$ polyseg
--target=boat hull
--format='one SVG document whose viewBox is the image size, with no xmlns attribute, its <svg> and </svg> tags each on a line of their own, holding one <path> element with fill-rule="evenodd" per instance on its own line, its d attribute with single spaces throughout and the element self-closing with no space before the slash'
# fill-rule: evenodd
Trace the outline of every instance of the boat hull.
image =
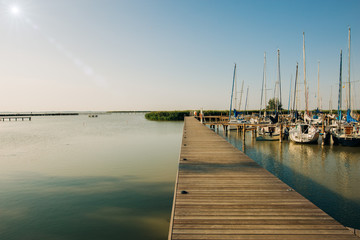
<svg viewBox="0 0 360 240">
<path fill-rule="evenodd" d="M 343 146 L 355 147 L 360 146 L 360 138 L 349 138 L 339 137 L 334 134 L 332 134 L 332 137 L 334 144 L 339 144 Z"/>
<path fill-rule="evenodd" d="M 280 139 L 280 135 L 271 135 L 273 136 L 267 135 L 260 135 L 262 136 L 257 136 L 256 139 L 256 141 L 279 141 Z"/>
<path fill-rule="evenodd" d="M 301 144 L 306 143 L 310 144 L 313 143 L 317 143 L 319 137 L 319 133 L 316 133 L 312 136 L 310 138 L 305 136 L 298 135 L 292 134 L 290 132 L 289 136 L 290 140 L 296 143 L 303 143 Z"/>
</svg>

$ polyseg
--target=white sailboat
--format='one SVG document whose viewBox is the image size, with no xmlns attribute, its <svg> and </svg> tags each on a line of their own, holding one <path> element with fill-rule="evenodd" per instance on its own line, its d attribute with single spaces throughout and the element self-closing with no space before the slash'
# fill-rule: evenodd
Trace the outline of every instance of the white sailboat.
<svg viewBox="0 0 360 240">
<path fill-rule="evenodd" d="M 303 33 L 303 50 L 304 70 L 304 74 L 305 96 L 305 115 L 304 113 L 305 122 L 303 123 L 298 123 L 289 130 L 289 137 L 291 141 L 298 143 L 312 143 L 317 142 L 319 135 L 319 130 L 311 124 L 311 118 L 307 115 L 308 109 L 308 97 L 306 85 L 306 77 L 305 46 L 305 33 Z"/>
<path fill-rule="evenodd" d="M 261 94 L 260 108 L 259 113 L 259 117 L 257 118 L 251 118 L 250 121 L 253 124 L 272 124 L 268 116 L 267 118 L 266 105 L 266 90 L 267 92 L 266 85 L 266 52 L 264 52 L 264 58 L 263 77 Z M 262 113 L 262 109 L 264 109 L 264 113 Z M 264 102 L 264 106 L 263 105 Z M 264 101 L 263 100 L 264 98 Z"/>
<path fill-rule="evenodd" d="M 232 110 L 234 99 L 234 92 L 235 94 L 235 101 L 234 106 L 236 106 L 236 93 L 237 95 L 236 88 L 236 65 L 235 63 L 234 68 L 233 79 L 231 97 L 229 115 L 229 119 L 228 123 L 231 124 L 245 124 L 249 123 L 249 122 L 242 118 L 239 118 L 238 114 L 237 116 L 237 112 L 235 108 L 232 115 Z M 230 130 L 234 130 L 237 129 L 236 126 L 229 125 L 228 129 Z M 240 101 L 240 105 L 242 96 L 241 94 Z M 246 109 L 246 105 L 245 103 L 245 107 Z M 235 90 L 234 88 L 235 86 Z"/>
<path fill-rule="evenodd" d="M 276 141 L 280 140 L 280 128 L 279 126 L 274 124 L 269 124 L 271 125 L 262 126 L 257 128 L 257 133 L 256 140 L 259 141 Z"/>
<path fill-rule="evenodd" d="M 304 119 L 305 123 L 307 123 L 311 125 L 321 125 L 323 121 L 323 117 L 316 114 L 312 116 L 308 116 L 310 115 L 306 112 L 304 114 Z M 317 109 L 319 112 L 320 106 L 320 95 L 319 91 L 320 79 L 320 75 L 319 71 L 320 65 L 320 61 L 318 61 L 318 81 L 317 98 Z"/>
<path fill-rule="evenodd" d="M 280 138 L 280 127 L 277 123 L 278 119 L 278 109 L 276 109 L 276 116 L 272 118 L 268 118 L 264 117 L 265 118 L 261 119 L 261 115 L 260 113 L 259 116 L 260 123 L 264 124 L 264 123 L 269 125 L 258 126 L 257 129 L 257 133 L 256 140 L 259 141 L 278 141 Z M 278 68 L 277 66 L 278 71 L 277 75 L 278 77 L 275 88 L 274 93 L 274 99 L 276 99 L 277 87 L 278 85 L 279 87 L 280 105 L 281 103 L 281 88 L 280 67 L 280 51 L 278 48 L 277 55 L 277 62 Z M 263 85 L 262 94 L 267 91 L 266 90 L 266 56 L 264 53 L 264 64 Z M 265 110 L 266 108 L 266 99 L 265 101 Z M 260 107 L 260 112 L 261 114 L 261 105 Z M 265 94 L 265 100 L 266 98 L 266 92 Z M 265 90 L 264 88 L 265 85 Z"/>
<path fill-rule="evenodd" d="M 289 133 L 289 137 L 291 141 L 298 143 L 312 143 L 317 142 L 319 135 L 319 130 L 315 127 L 312 125 L 304 123 L 299 123 L 294 126 L 294 127 L 290 129 Z"/>
</svg>

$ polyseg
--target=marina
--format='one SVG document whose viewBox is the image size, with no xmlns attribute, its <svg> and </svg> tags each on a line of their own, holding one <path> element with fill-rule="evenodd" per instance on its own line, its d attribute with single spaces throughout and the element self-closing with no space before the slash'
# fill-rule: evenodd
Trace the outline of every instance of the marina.
<svg viewBox="0 0 360 240">
<path fill-rule="evenodd" d="M 254 121 L 259 122 L 258 116 L 247 115 L 247 116 L 242 117 L 251 120 L 246 123 L 236 123 L 230 122 L 228 117 L 218 116 L 196 116 L 195 118 L 211 128 L 218 130 L 222 128 L 225 133 L 235 129 L 237 133 L 242 133 L 243 137 L 245 132 L 250 131 L 252 132 L 252 136 L 259 140 L 275 140 L 281 142 L 288 138 L 295 142 L 314 143 L 321 139 L 321 145 L 330 144 L 338 144 L 350 146 L 360 146 L 360 126 L 356 121 L 351 124 L 342 123 L 343 127 L 343 130 L 341 130 L 335 117 L 327 115 L 322 115 L 323 120 L 316 124 L 306 124 L 306 121 L 293 122 L 291 115 L 287 114 L 280 117 L 276 124 L 266 123 L 249 123 L 254 119 Z M 316 138 L 310 142 L 303 140 L 298 141 L 290 136 L 289 138 L 289 131 L 292 129 L 301 129 L 301 131 L 309 131 L 306 129 L 312 130 L 316 134 Z M 258 138 L 264 128 L 273 128 L 272 132 L 278 131 L 278 134 L 275 139 L 260 139 Z M 343 136 L 344 140 L 341 140 L 333 134 L 336 131 L 342 131 Z M 301 138 L 306 139 L 306 135 Z M 303 118 L 306 118 L 306 113 Z"/>
<path fill-rule="evenodd" d="M 184 123 L 183 138 L 173 204 L 173 208 L 168 239 L 225 239 L 275 239 L 358 239 L 353 233 L 299 194 L 293 189 L 265 170 L 247 156 L 235 148 L 225 140 L 193 118 L 186 118 Z"/>
<path fill-rule="evenodd" d="M 84 1 L 58 0 L 46 1 L 2 0 L 0 16 L 0 62 L 0 240 L 119 240 L 291 240 L 360 239 L 360 47 L 360 0 L 331 1 L 311 0 L 297 1 L 219 1 L 88 0 Z"/>
</svg>

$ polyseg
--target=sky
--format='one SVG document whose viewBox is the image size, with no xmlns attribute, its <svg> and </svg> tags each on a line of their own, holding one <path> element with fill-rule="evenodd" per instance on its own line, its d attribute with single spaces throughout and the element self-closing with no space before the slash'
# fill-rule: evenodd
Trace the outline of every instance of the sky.
<svg viewBox="0 0 360 240">
<path fill-rule="evenodd" d="M 233 77 L 234 64 L 237 63 L 237 93 L 244 80 L 244 91 L 241 109 L 244 108 L 246 92 L 248 86 L 247 109 L 259 109 L 263 77 L 264 55 L 266 51 L 267 98 L 273 97 L 277 71 L 277 50 L 280 49 L 280 68 L 283 107 L 288 108 L 290 81 L 294 87 L 296 63 L 299 63 L 300 108 L 304 108 L 303 61 L 303 32 L 305 32 L 306 77 L 309 88 L 309 109 L 317 108 L 317 81 L 318 61 L 320 61 L 320 94 L 322 109 L 328 109 L 331 99 L 333 109 L 337 108 L 338 88 L 340 65 L 340 50 L 343 50 L 343 81 L 348 81 L 348 27 L 351 26 L 351 52 L 350 71 L 353 108 L 360 108 L 360 27 L 360 0 L 305 0 L 301 1 L 277 0 L 239 0 L 235 1 L 225 0 L 128 0 L 0 0 L 0 112 L 45 111 L 171 110 L 204 109 L 229 109 Z M 345 85 L 343 107 L 345 105 Z"/>
</svg>

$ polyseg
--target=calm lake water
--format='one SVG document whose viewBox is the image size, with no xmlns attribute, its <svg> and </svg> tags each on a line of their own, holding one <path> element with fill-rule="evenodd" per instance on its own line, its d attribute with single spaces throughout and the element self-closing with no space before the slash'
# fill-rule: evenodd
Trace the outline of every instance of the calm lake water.
<svg viewBox="0 0 360 240">
<path fill-rule="evenodd" d="M 282 143 L 269 141 L 256 141 L 250 132 L 246 133 L 245 146 L 243 143 L 242 136 L 233 131 L 226 136 L 222 130 L 218 133 L 225 138 L 236 147 L 244 152 L 255 161 L 312 202 L 324 211 L 341 223 L 346 226 L 360 229 L 360 147 L 348 147 L 328 145 L 329 146 L 321 146 L 321 140 L 316 144 L 308 145 L 298 144 L 288 141 L 283 141 Z"/>
<path fill-rule="evenodd" d="M 0 239 L 15 240 L 48 239 L 52 240 L 95 239 L 167 239 L 169 220 L 171 212 L 173 193 L 181 142 L 183 122 L 159 122 L 147 121 L 142 114 L 105 114 L 95 118 L 90 118 L 86 115 L 55 117 L 33 117 L 31 122 L 0 122 Z M 248 134 L 244 150 L 249 156 L 343 224 L 349 226 L 360 228 L 360 148 L 346 148 L 339 146 L 298 145 L 287 142 L 257 142 Z M 227 138 L 233 145 L 243 150 L 242 138 L 233 131 Z M 220 130 L 219 135 L 225 135 Z"/>
<path fill-rule="evenodd" d="M 86 115 L 55 117 L 33 117 L 31 122 L 0 122 L 0 239 L 12 240 L 27 239 L 54 239 L 58 240 L 87 239 L 167 239 L 177 165 L 180 150 L 183 122 L 157 122 L 147 121 L 142 114 L 111 114 L 101 115 L 97 118 L 90 118 Z"/>
</svg>

